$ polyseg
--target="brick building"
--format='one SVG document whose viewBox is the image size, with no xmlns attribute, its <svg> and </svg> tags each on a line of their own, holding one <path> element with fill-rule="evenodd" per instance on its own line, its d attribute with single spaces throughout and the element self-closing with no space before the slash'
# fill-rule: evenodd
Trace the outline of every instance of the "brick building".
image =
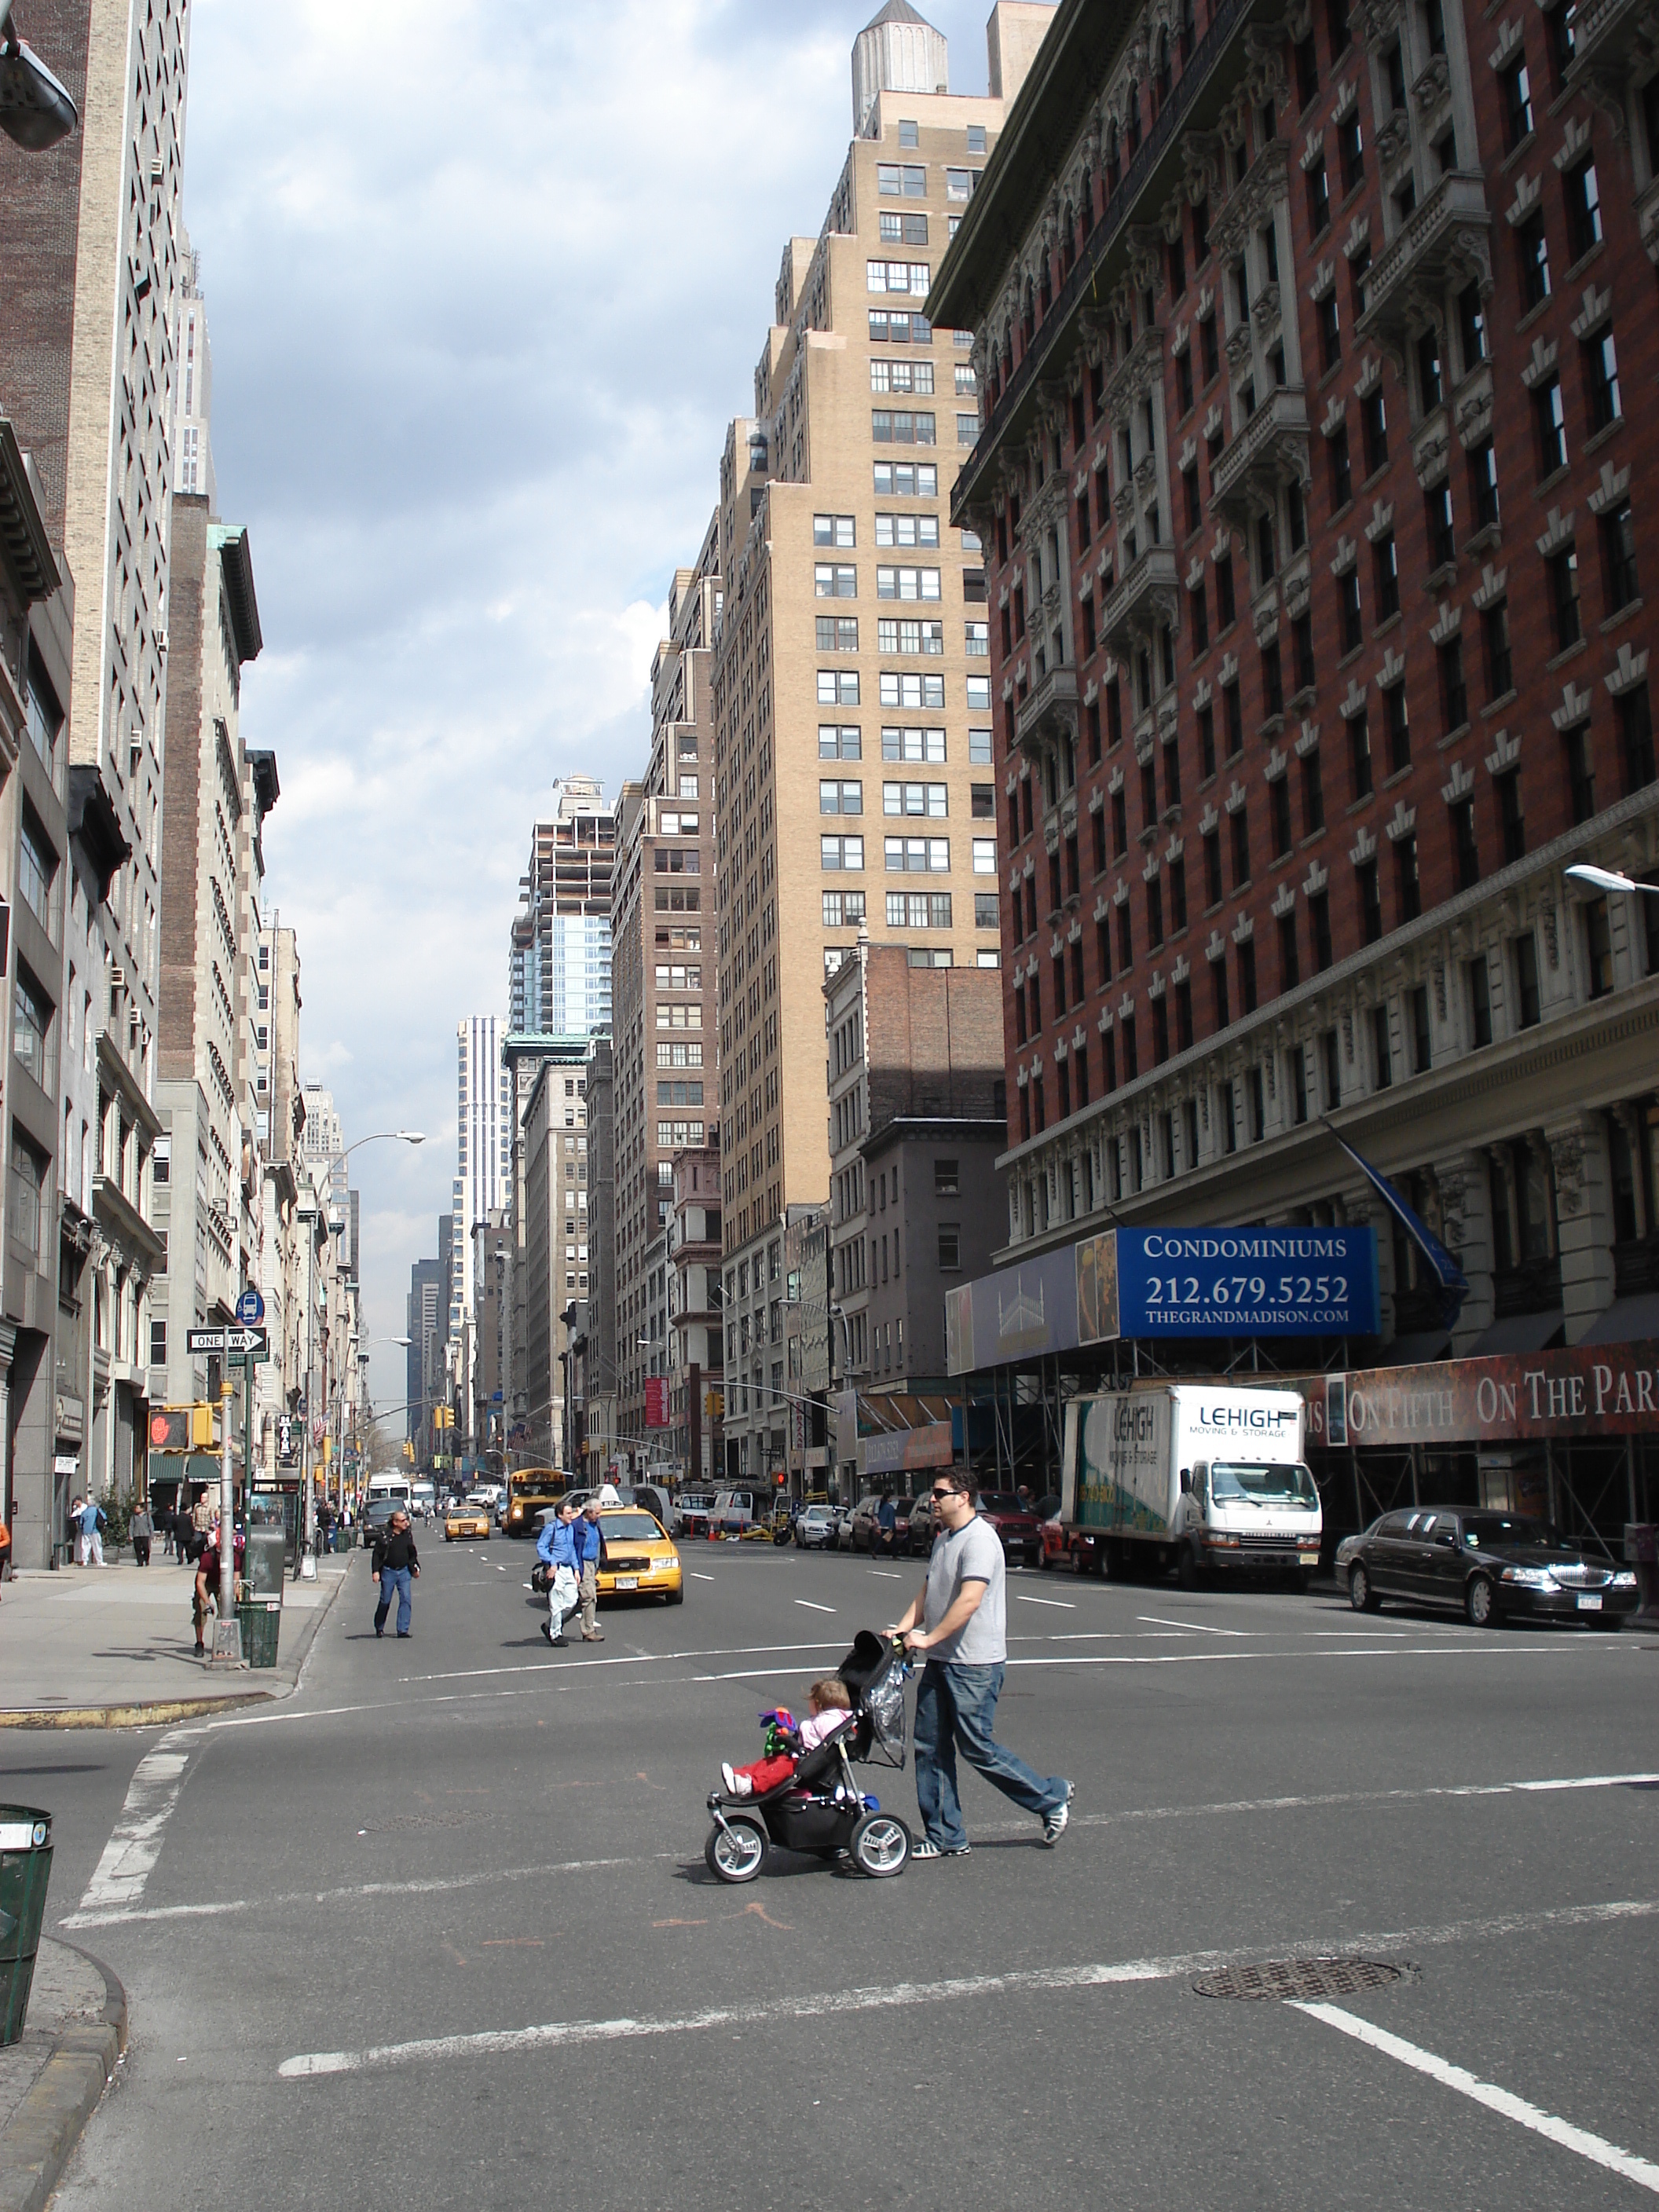
<svg viewBox="0 0 1659 2212">
<path fill-rule="evenodd" d="M 1659 574 L 1659 516 L 1643 500 L 1644 407 L 1658 364 L 1659 86 L 1629 6 L 1176 0 L 1115 17 L 1064 0 L 929 297 L 936 320 L 975 328 L 982 428 L 957 483 L 951 515 L 987 543 L 1000 820 L 1012 1253 L 1064 1243 L 1109 1205 L 1130 1220 L 1368 1219 L 1364 1188 L 1321 1127 L 1327 1115 L 1413 1194 L 1470 1277 L 1455 1348 L 1522 1349 L 1638 1324 L 1656 1266 L 1652 1036 L 1659 1018 L 1659 916 L 1648 899 L 1581 897 L 1562 870 L 1586 859 L 1643 873 L 1659 856 L 1644 598 Z M 1425 1353 L 1448 1341 L 1409 1247 L 1382 1236 L 1385 1331 Z"/>
</svg>

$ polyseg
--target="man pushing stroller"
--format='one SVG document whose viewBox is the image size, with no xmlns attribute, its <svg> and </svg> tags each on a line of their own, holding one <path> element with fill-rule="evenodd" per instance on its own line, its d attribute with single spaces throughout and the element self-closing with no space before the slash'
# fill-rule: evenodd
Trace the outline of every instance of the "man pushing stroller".
<svg viewBox="0 0 1659 2212">
<path fill-rule="evenodd" d="M 926 1656 L 915 1706 L 915 1745 L 918 1802 L 926 1833 L 911 1855 L 919 1860 L 965 1856 L 971 1848 L 963 1823 L 957 1776 L 957 1751 L 1005 1795 L 1042 1820 L 1043 1844 L 1054 1845 L 1067 1825 L 1074 1784 L 1062 1777 L 1039 1778 L 1024 1760 L 994 1741 L 994 1720 L 1006 1668 L 1006 1568 L 1001 1543 L 991 1525 L 978 1516 L 968 1475 L 955 1468 L 941 1472 L 931 1490 L 939 1524 L 925 1584 L 890 1633 L 903 1639 L 907 1652 Z"/>
</svg>

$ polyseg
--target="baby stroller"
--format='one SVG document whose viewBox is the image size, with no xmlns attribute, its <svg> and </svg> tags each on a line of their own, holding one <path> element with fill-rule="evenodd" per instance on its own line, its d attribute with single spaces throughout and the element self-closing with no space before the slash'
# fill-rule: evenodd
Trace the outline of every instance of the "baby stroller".
<svg viewBox="0 0 1659 2212">
<path fill-rule="evenodd" d="M 906 1823 L 861 1790 L 853 1773 L 853 1761 L 903 1768 L 906 1754 L 904 1684 L 909 1671 L 900 1643 L 862 1630 L 837 1671 L 851 1698 L 851 1709 L 832 1735 L 800 1759 L 793 1775 L 759 1797 L 740 1799 L 717 1790 L 707 1800 L 714 1820 L 705 1847 L 705 1863 L 720 1881 L 735 1885 L 754 1880 L 762 1870 L 769 1846 L 834 1860 L 844 1852 L 859 1870 L 876 1879 L 901 1874 L 911 1854 L 913 1837 Z"/>
</svg>

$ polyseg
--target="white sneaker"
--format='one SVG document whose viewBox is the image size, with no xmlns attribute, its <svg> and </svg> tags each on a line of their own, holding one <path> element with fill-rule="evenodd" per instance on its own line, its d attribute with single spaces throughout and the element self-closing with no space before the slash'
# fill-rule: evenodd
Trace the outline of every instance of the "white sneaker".
<svg viewBox="0 0 1659 2212">
<path fill-rule="evenodd" d="M 720 1770 L 724 1784 L 727 1793 L 742 1798 L 750 1795 L 752 1790 L 751 1778 L 747 1776 L 738 1774 L 730 1764 L 723 1764 Z"/>
</svg>

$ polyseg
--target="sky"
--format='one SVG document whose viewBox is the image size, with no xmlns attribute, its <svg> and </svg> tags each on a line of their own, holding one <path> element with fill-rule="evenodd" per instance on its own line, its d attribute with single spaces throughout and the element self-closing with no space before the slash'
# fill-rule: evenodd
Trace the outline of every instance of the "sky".
<svg viewBox="0 0 1659 2212">
<path fill-rule="evenodd" d="M 850 45 L 878 0 L 613 0 L 578 9 L 562 0 L 197 0 L 192 15 L 184 198 L 213 345 L 213 444 L 222 517 L 248 528 L 265 647 L 244 678 L 243 739 L 276 752 L 282 797 L 264 830 L 267 903 L 299 936 L 302 1075 L 332 1088 L 348 1139 L 402 1127 L 426 1131 L 425 1146 L 371 1145 L 354 1158 L 369 1337 L 402 1334 L 410 1263 L 433 1253 L 455 1167 L 455 1025 L 471 1013 L 505 1013 L 508 934 L 534 818 L 550 811 L 555 778 L 585 771 L 615 792 L 647 757 L 649 671 L 674 567 L 693 560 L 713 509 L 726 422 L 749 411 L 785 240 L 818 233 L 851 137 Z M 984 0 L 923 9 L 951 42 L 951 90 L 985 91 Z M 400 1433 L 404 1353 L 384 1341 L 371 1354 L 374 1398 Z"/>
</svg>

